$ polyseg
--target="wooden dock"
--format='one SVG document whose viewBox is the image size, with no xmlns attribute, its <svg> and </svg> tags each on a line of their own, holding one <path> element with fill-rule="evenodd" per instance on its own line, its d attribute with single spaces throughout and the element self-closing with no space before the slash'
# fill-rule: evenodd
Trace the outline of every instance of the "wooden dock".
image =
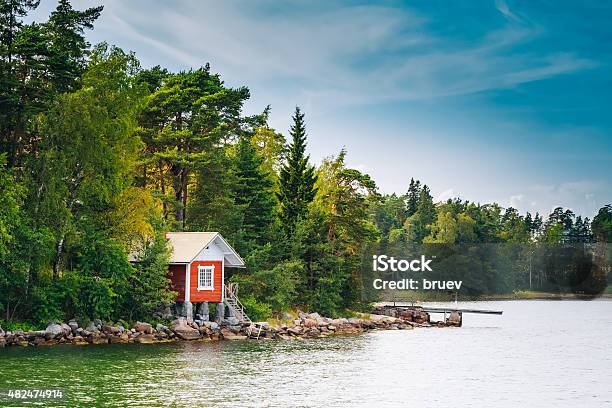
<svg viewBox="0 0 612 408">
<path fill-rule="evenodd" d="M 375 306 L 375 310 L 378 309 L 380 314 L 389 315 L 394 317 L 398 317 L 414 321 L 417 319 L 421 322 L 425 320 L 430 323 L 430 314 L 437 313 L 443 314 L 443 319 L 440 323 L 453 326 L 462 326 L 463 313 L 485 314 L 496 315 L 502 315 L 503 311 L 497 310 L 475 309 L 452 307 L 431 307 L 424 305 L 405 304 L 395 302 L 393 303 L 380 303 Z"/>
</svg>

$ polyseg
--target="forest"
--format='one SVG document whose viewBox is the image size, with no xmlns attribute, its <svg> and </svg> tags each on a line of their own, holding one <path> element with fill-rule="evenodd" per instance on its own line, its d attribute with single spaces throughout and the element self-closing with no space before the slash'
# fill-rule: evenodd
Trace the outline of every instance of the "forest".
<svg viewBox="0 0 612 408">
<path fill-rule="evenodd" d="M 406 194 L 381 195 L 372 177 L 346 165 L 347 150 L 333 152 L 316 167 L 307 152 L 307 123 L 305 113 L 296 107 L 287 136 L 269 126 L 270 107 L 255 115 L 245 115 L 242 107 L 250 95 L 248 87 L 229 88 L 209 64 L 177 73 L 160 66 L 143 68 L 134 54 L 104 43 L 90 46 L 85 37 L 103 11 L 102 6 L 76 11 L 68 0 L 61 0 L 45 22 L 26 23 L 27 15 L 38 6 L 38 0 L 0 0 L 0 320 L 37 323 L 77 316 L 106 319 L 147 319 L 174 299 L 167 275 L 168 248 L 163 235 L 168 231 L 219 231 L 246 261 L 247 269 L 233 273 L 232 280 L 240 284 L 241 299 L 254 319 L 262 319 L 296 307 L 330 316 L 367 307 L 362 292 L 362 258 L 372 250 L 423 244 L 449 251 L 450 245 L 483 248 L 475 244 L 512 244 L 504 248 L 519 248 L 505 262 L 516 263 L 539 251 L 539 259 L 556 259 L 565 246 L 588 248 L 612 241 L 612 205 L 603 206 L 592 220 L 559 206 L 550 215 L 519 213 L 516 209 L 455 199 L 435 203 L 427 185 L 406 175 Z M 531 266 L 529 280 L 525 268 L 499 267 L 492 263 L 486 268 L 465 268 L 470 293 L 505 293 L 521 289 L 601 291 L 608 281 L 585 285 L 561 284 L 550 268 Z M 129 262 L 129 253 L 136 253 L 140 262 Z"/>
</svg>

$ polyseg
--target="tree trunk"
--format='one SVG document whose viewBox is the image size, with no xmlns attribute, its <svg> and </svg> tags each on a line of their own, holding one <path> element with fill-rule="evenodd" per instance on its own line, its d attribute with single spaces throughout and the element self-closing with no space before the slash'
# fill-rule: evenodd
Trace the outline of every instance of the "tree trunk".
<svg viewBox="0 0 612 408">
<path fill-rule="evenodd" d="M 60 260 L 62 250 L 63 250 L 64 241 L 65 237 L 62 233 L 62 236 L 58 242 L 56 248 L 56 252 L 54 261 L 53 266 L 53 281 L 57 281 L 59 277 Z"/>
<path fill-rule="evenodd" d="M 172 167 L 174 192 L 175 202 L 175 210 L 174 208 L 175 215 L 175 219 L 179 224 L 183 225 L 183 211 L 182 207 L 183 199 L 183 182 L 182 178 L 183 174 L 183 168 L 177 164 L 173 164 Z"/>
<path fill-rule="evenodd" d="M 165 199 L 166 197 L 165 181 L 163 169 L 163 164 L 161 160 L 158 163 L 160 182 L 160 190 L 164 199 L 162 200 L 163 216 L 164 219 L 167 220 L 168 214 L 167 203 Z"/>
</svg>

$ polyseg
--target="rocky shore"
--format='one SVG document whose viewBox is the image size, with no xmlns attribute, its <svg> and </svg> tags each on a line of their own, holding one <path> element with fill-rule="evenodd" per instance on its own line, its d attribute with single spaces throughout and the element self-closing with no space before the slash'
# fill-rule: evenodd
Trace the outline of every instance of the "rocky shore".
<svg viewBox="0 0 612 408">
<path fill-rule="evenodd" d="M 322 337 L 344 334 L 358 333 L 375 330 L 408 330 L 416 327 L 449 326 L 455 325 L 450 321 L 431 324 L 427 312 L 414 310 L 400 313 L 397 317 L 378 314 L 365 314 L 358 317 L 333 319 L 320 316 L 318 313 L 299 313 L 296 318 L 277 325 L 271 325 L 265 322 L 253 324 L 234 321 L 227 319 L 221 323 L 206 321 L 187 322 L 184 318 L 175 319 L 170 325 L 157 324 L 154 328 L 150 323 L 137 322 L 128 328 L 120 324 L 106 324 L 97 319 L 82 327 L 76 319 L 66 322 L 50 322 L 45 330 L 25 332 L 21 330 L 5 331 L 0 327 L 0 347 L 9 346 L 47 346 L 59 344 L 72 344 L 76 345 L 97 344 L 138 343 L 146 344 L 176 341 L 200 341 L 254 339 L 281 339 L 285 340 Z"/>
</svg>

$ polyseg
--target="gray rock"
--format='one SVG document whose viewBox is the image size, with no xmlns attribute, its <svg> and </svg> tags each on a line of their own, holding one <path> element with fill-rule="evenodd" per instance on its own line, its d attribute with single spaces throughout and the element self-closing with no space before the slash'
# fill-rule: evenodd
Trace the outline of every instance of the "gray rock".
<svg viewBox="0 0 612 408">
<path fill-rule="evenodd" d="M 160 323 L 159 322 L 156 326 L 156 330 L 159 332 L 163 331 L 165 332 L 168 328 L 168 327 Z"/>
<path fill-rule="evenodd" d="M 315 311 L 314 313 L 310 313 L 308 316 L 308 318 L 312 319 L 317 320 L 322 317 L 317 313 Z"/>
<path fill-rule="evenodd" d="M 199 330 L 192 327 L 187 324 L 184 319 L 179 319 L 179 324 L 173 328 L 174 333 L 180 338 L 184 340 L 193 340 L 197 339 L 201 337 Z"/>
<path fill-rule="evenodd" d="M 298 314 L 299 319 L 303 319 L 301 320 L 308 318 L 308 315 L 304 314 L 306 313 L 300 312 Z"/>
<path fill-rule="evenodd" d="M 172 309 L 169 307 L 171 306 L 166 306 L 163 311 L 161 315 L 162 318 L 166 320 L 170 320 L 174 317 L 173 314 Z"/>
<path fill-rule="evenodd" d="M 238 318 L 232 316 L 226 319 L 228 324 L 232 326 L 241 324 Z"/>
<path fill-rule="evenodd" d="M 90 321 L 85 330 L 89 332 L 95 332 L 99 331 L 99 330 L 93 321 Z"/>
<path fill-rule="evenodd" d="M 93 324 L 94 322 L 94 325 L 98 328 L 96 329 L 101 330 L 102 326 L 102 321 L 99 319 L 94 319 Z"/>
<path fill-rule="evenodd" d="M 334 319 L 330 322 L 335 326 L 339 326 L 344 324 L 348 324 L 350 322 L 345 318 L 337 318 L 339 319 Z"/>
<path fill-rule="evenodd" d="M 78 329 L 79 329 L 78 323 L 74 320 L 70 320 L 68 323 L 68 325 L 70 328 L 73 334 L 76 334 Z"/>
<path fill-rule="evenodd" d="M 208 322 L 204 322 L 204 326 L 211 329 L 212 330 L 218 330 L 219 328 L 219 327 L 218 323 L 214 322 L 206 321 Z"/>
<path fill-rule="evenodd" d="M 45 330 L 45 334 L 50 338 L 56 338 L 60 337 L 64 335 L 64 331 L 62 328 L 62 326 L 56 323 L 50 323 Z"/>
<path fill-rule="evenodd" d="M 61 326 L 64 332 L 64 336 L 65 334 L 66 336 L 72 333 L 72 329 L 71 326 L 65 323 L 61 323 L 60 327 Z"/>
<path fill-rule="evenodd" d="M 142 322 L 136 322 L 133 327 L 135 330 L 142 333 L 151 334 L 153 330 L 151 324 Z"/>
</svg>

